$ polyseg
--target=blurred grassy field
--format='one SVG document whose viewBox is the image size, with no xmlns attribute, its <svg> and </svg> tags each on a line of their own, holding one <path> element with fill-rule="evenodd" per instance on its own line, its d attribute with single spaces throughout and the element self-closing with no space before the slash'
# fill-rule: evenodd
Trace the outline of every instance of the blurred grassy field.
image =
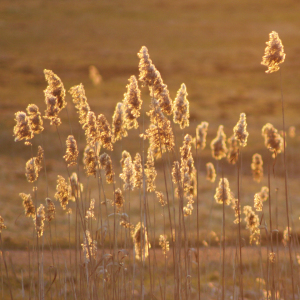
<svg viewBox="0 0 300 300">
<path fill-rule="evenodd" d="M 219 124 L 223 124 L 228 138 L 242 111 L 246 113 L 249 133 L 248 145 L 243 152 L 243 171 L 247 177 L 251 174 L 249 166 L 252 154 L 259 151 L 267 161 L 269 155 L 264 146 L 260 128 L 269 121 L 278 129 L 282 129 L 279 72 L 269 75 L 265 73 L 265 67 L 260 65 L 268 35 L 273 30 L 278 31 L 288 57 L 282 67 L 283 92 L 286 106 L 286 127 L 293 125 L 300 131 L 299 108 L 300 52 L 300 20 L 299 15 L 300 3 L 296 1 L 200 1 L 163 1 L 105 1 L 4 1 L 0 2 L 0 103 L 1 117 L 0 122 L 1 148 L 0 152 L 1 190 L 0 213 L 8 223 L 6 242 L 13 246 L 26 245 L 27 234 L 19 235 L 32 227 L 31 220 L 25 219 L 18 194 L 22 192 L 29 193 L 31 189 L 24 175 L 25 162 L 31 157 L 30 149 L 19 143 L 14 143 L 12 133 L 15 112 L 26 108 L 29 103 L 36 103 L 42 112 L 45 108 L 43 91 L 47 86 L 43 74 L 43 69 L 51 69 L 61 78 L 67 90 L 72 86 L 83 83 L 90 106 L 98 114 L 103 113 L 110 121 L 117 102 L 122 101 L 130 75 L 138 75 L 138 59 L 136 54 L 144 44 L 148 47 L 151 58 L 168 86 L 173 100 L 182 82 L 186 84 L 190 102 L 191 124 L 187 132 L 194 135 L 194 128 L 202 121 L 209 121 L 208 144 L 215 136 Z M 46 133 L 43 138 L 49 176 L 49 195 L 53 198 L 56 176 L 65 172 L 64 166 L 56 160 L 62 157 L 56 131 L 45 121 Z M 300 142 L 298 135 L 295 140 L 288 140 L 288 153 L 291 191 L 295 195 L 299 194 L 297 179 L 300 167 L 297 153 Z M 134 154 L 139 146 L 138 131 L 133 130 L 127 139 L 115 146 L 119 154 L 122 149 L 127 149 Z M 83 143 L 84 137 L 77 123 L 77 115 L 68 93 L 68 110 L 73 129 Z M 93 86 L 88 76 L 89 65 L 96 65 L 104 79 L 100 87 Z M 203 188 L 203 214 L 207 216 L 214 190 L 206 184 Z M 66 111 L 62 111 L 63 123 L 60 129 L 63 142 L 70 132 Z M 245 201 L 251 203 L 253 194 L 260 189 L 260 185 L 245 185 Z M 149 98 L 147 89 L 143 89 L 144 110 L 148 108 Z M 206 149 L 202 155 L 203 162 L 210 160 L 210 150 Z M 35 137 L 34 146 L 42 142 L 41 137 Z M 178 148 L 181 144 L 182 135 L 177 133 Z M 234 175 L 235 169 L 227 166 L 229 174 Z M 277 178 L 276 185 L 281 187 L 281 178 Z M 221 209 L 215 218 L 221 220 Z M 41 190 L 46 184 L 41 180 Z M 281 156 L 278 160 L 279 167 L 282 162 Z M 115 154 L 114 161 L 121 159 Z M 204 181 L 204 168 L 201 175 Z M 296 195 L 292 200 L 299 200 Z M 263 184 L 267 183 L 266 177 Z"/>
</svg>

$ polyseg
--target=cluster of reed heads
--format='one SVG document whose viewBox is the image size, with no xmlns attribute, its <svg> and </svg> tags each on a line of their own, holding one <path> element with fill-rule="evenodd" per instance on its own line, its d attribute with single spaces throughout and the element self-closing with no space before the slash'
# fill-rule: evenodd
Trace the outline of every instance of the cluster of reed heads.
<svg viewBox="0 0 300 300">
<path fill-rule="evenodd" d="M 81 242 L 82 254 L 76 258 L 76 275 L 71 283 L 73 295 L 87 299 L 133 299 L 137 293 L 142 300 L 148 292 L 152 300 L 158 295 L 161 299 L 181 299 L 184 295 L 188 299 L 200 298 L 202 292 L 200 246 L 209 244 L 204 240 L 200 240 L 199 184 L 201 151 L 206 147 L 209 122 L 202 121 L 196 128 L 195 136 L 184 134 L 185 128 L 189 127 L 189 106 L 187 87 L 183 82 L 173 102 L 167 86 L 150 58 L 147 47 L 143 46 L 138 53 L 139 63 L 139 78 L 131 76 L 122 102 L 117 103 L 111 124 L 103 114 L 96 115 L 89 105 L 83 84 L 70 87 L 69 92 L 78 114 L 80 124 L 85 134 L 86 145 L 81 155 L 74 134 L 68 136 L 61 156 L 65 164 L 67 177 L 57 175 L 56 192 L 53 196 L 70 218 L 74 206 L 75 250 Z M 222 299 L 226 298 L 224 269 L 225 251 L 225 204 L 233 209 L 235 217 L 233 222 L 238 230 L 237 242 L 239 249 L 236 281 L 240 288 L 235 297 L 243 298 L 243 276 L 241 226 L 249 230 L 250 244 L 261 245 L 261 229 L 267 227 L 262 222 L 263 205 L 269 198 L 269 188 L 265 185 L 254 195 L 253 206 L 243 205 L 239 190 L 236 195 L 231 191 L 229 181 L 223 174 L 223 158 L 240 169 L 242 148 L 246 147 L 248 138 L 246 114 L 242 112 L 231 136 L 227 138 L 224 132 L 224 126 L 220 124 L 215 138 L 211 142 L 212 161 L 206 164 L 206 181 L 213 183 L 220 176 L 214 195 L 215 202 L 223 206 L 223 221 L 220 225 L 223 254 Z M 37 134 L 44 134 L 43 119 L 49 120 L 59 133 L 61 111 L 67 107 L 65 88 L 60 78 L 50 70 L 43 70 L 48 86 L 44 91 L 46 107 L 43 117 L 36 104 L 29 104 L 26 111 L 18 111 L 15 115 L 16 124 L 13 131 L 16 142 L 22 141 L 34 151 L 31 141 Z M 38 146 L 37 155 L 26 162 L 25 173 L 28 182 L 32 184 L 32 194 L 20 193 L 26 217 L 32 218 L 36 231 L 37 245 L 41 244 L 45 229 L 55 218 L 57 206 L 46 191 L 39 191 L 36 184 L 43 168 L 47 179 L 46 160 L 42 146 Z M 282 44 L 276 32 L 272 32 L 261 64 L 268 66 L 267 74 L 277 71 L 285 58 Z M 133 156 L 125 150 L 120 154 L 121 173 L 117 175 L 111 154 L 116 143 L 121 143 L 131 129 L 138 129 L 141 148 Z M 285 137 L 272 124 L 268 123 L 261 128 L 265 143 L 275 160 L 278 154 L 285 151 Z M 99 189 L 99 198 L 88 199 L 89 205 L 88 209 L 82 204 L 85 200 L 80 158 L 81 156 L 86 177 L 95 178 Z M 263 160 L 259 153 L 253 153 L 251 168 L 254 182 L 261 182 L 264 176 Z M 162 207 L 158 214 L 163 215 L 163 227 L 159 229 L 158 248 L 156 242 L 155 218 L 148 213 L 153 201 Z M 145 116 L 142 112 L 142 100 L 138 81 L 149 90 L 150 107 Z M 164 257 L 163 274 L 157 289 L 154 274 L 157 268 L 157 256 Z M 192 241 L 188 229 L 189 219 L 194 213 L 197 219 L 197 231 Z M 140 199 L 139 216 L 132 216 L 131 194 Z M 264 289 L 268 299 L 280 290 L 279 286 L 269 283 Z M 156 178 L 160 170 L 165 189 L 157 190 Z M 276 253 L 272 250 L 268 254 L 269 264 L 276 264 Z M 93 66 L 91 71 L 99 84 L 101 77 Z M 77 284 L 79 275 L 87 286 L 84 290 Z M 169 275 L 171 269 L 173 288 L 167 288 Z M 46 289 L 38 287 L 39 296 L 42 300 Z M 192 277 L 192 258 L 194 253 L 196 269 Z M 283 239 L 287 246 L 290 240 L 288 231 Z M 106 185 L 112 185 L 113 194 L 105 191 Z M 0 230 L 5 229 L 4 220 L 0 216 Z M 144 120 L 149 117 L 149 127 L 144 130 Z M 37 203 L 44 192 L 45 196 L 44 204 Z M 144 282 L 149 272 L 150 284 Z M 163 168 L 154 167 L 158 160 Z M 267 273 L 267 281 L 272 282 Z M 141 282 L 139 292 L 137 282 Z M 176 146 L 176 140 L 181 146 Z"/>
</svg>

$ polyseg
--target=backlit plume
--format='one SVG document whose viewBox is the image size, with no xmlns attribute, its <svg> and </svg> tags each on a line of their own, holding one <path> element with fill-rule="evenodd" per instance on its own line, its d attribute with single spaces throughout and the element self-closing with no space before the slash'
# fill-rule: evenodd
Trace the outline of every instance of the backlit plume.
<svg viewBox="0 0 300 300">
<path fill-rule="evenodd" d="M 132 161 L 131 156 L 129 156 L 125 159 L 124 164 L 124 165 L 121 175 L 120 173 L 120 177 L 123 181 L 123 189 L 126 190 L 133 190 L 134 188 L 134 167 Z"/>
<path fill-rule="evenodd" d="M 58 200 L 59 200 L 61 205 L 64 210 L 66 210 L 69 200 L 70 194 L 69 195 L 70 190 L 66 181 L 62 176 L 58 175 L 57 180 L 56 192 L 54 197 Z"/>
<path fill-rule="evenodd" d="M 32 130 L 34 134 L 38 134 L 42 132 L 44 129 L 43 125 L 43 121 L 37 105 L 33 104 L 29 104 L 26 109 L 28 114 L 28 117 L 31 129 Z"/>
<path fill-rule="evenodd" d="M 231 202 L 233 198 L 233 195 L 231 191 L 229 186 L 229 182 L 227 178 L 220 178 L 219 185 L 216 189 L 216 193 L 215 193 L 214 197 L 217 203 L 222 204 L 224 201 L 226 205 L 229 205 Z"/>
<path fill-rule="evenodd" d="M 256 182 L 260 182 L 262 180 L 263 176 L 263 162 L 262 158 L 260 154 L 257 153 L 253 155 L 252 160 L 251 166 L 253 178 Z"/>
<path fill-rule="evenodd" d="M 5 230 L 6 228 L 6 226 L 4 224 L 4 220 L 2 216 L 0 216 L 0 234 L 4 228 Z"/>
<path fill-rule="evenodd" d="M 89 176 L 94 175 L 92 176 L 96 176 L 97 169 L 98 165 L 98 157 L 100 150 L 100 144 L 96 142 L 95 146 L 90 146 L 89 144 L 85 147 L 83 159 L 84 167 L 85 171 L 86 169 L 86 174 Z M 99 149 L 99 153 L 97 150 L 97 149 Z M 95 149 L 96 147 L 96 152 L 95 153 Z"/>
<path fill-rule="evenodd" d="M 28 182 L 33 182 L 37 180 L 38 178 L 39 173 L 42 168 L 42 164 L 44 155 L 44 151 L 42 147 L 40 146 L 38 146 L 38 152 L 37 157 L 34 157 L 30 159 L 26 162 L 25 171 L 26 179 L 27 177 Z"/>
<path fill-rule="evenodd" d="M 159 244 L 161 247 L 164 255 L 167 255 L 167 253 L 169 250 L 169 241 L 167 240 L 167 236 L 165 235 L 160 235 L 159 240 Z"/>
<path fill-rule="evenodd" d="M 85 122 L 82 127 L 85 131 L 85 133 L 87 144 L 91 145 L 92 147 L 100 138 L 100 132 L 96 117 L 95 113 L 91 111 L 90 110 L 87 114 L 87 116 Z"/>
<path fill-rule="evenodd" d="M 153 91 L 153 97 L 157 99 L 161 108 L 163 112 L 169 115 L 172 113 L 172 102 L 170 98 L 168 88 L 167 90 L 167 85 L 164 84 L 160 74 L 152 62 L 148 53 L 148 49 L 144 46 L 143 46 L 137 55 L 140 59 L 139 66 L 140 75 L 139 76 L 139 80 L 149 87 L 150 91 Z"/>
<path fill-rule="evenodd" d="M 112 134 L 110 126 L 107 120 L 103 114 L 99 114 L 97 118 L 97 123 L 99 127 L 100 133 L 100 141 L 103 147 L 108 150 L 113 151 L 112 138 Z"/>
<path fill-rule="evenodd" d="M 196 135 L 195 144 L 197 148 L 203 150 L 205 148 L 206 144 L 206 140 L 207 132 L 209 124 L 208 122 L 200 122 L 202 123 L 198 125 L 196 129 Z"/>
<path fill-rule="evenodd" d="M 19 192 L 19 196 L 23 199 L 23 204 L 25 211 L 25 216 L 30 217 L 30 216 L 33 217 L 35 216 L 35 207 L 34 205 L 30 194 L 20 193 Z"/>
<path fill-rule="evenodd" d="M 44 91 L 45 96 L 45 100 L 47 107 L 44 118 L 49 119 L 50 119 L 50 123 L 51 125 L 55 125 L 57 126 L 61 124 L 61 121 L 59 117 L 58 119 L 58 113 L 65 107 L 67 103 L 65 101 L 65 90 L 62 82 L 60 78 L 50 70 L 45 69 L 44 72 L 45 77 L 48 84 L 47 88 Z"/>
<path fill-rule="evenodd" d="M 267 66 L 269 70 L 265 71 L 267 73 L 271 73 L 279 70 L 280 69 L 279 64 L 284 62 L 286 54 L 284 52 L 284 48 L 280 39 L 277 32 L 273 31 L 269 34 L 269 40 L 270 41 L 266 42 L 267 46 L 265 49 L 265 53 L 263 57 L 262 56 L 262 60 L 261 64 Z"/>
<path fill-rule="evenodd" d="M 17 111 L 19 112 L 15 113 L 15 121 L 18 123 L 14 126 L 13 133 L 14 137 L 15 135 L 15 142 L 20 141 L 24 139 L 29 140 L 33 138 L 34 134 L 32 130 L 29 118 L 26 114 L 26 113 L 22 111 Z"/>
<path fill-rule="evenodd" d="M 107 153 L 103 153 L 100 157 L 100 167 L 105 170 L 106 180 L 107 183 L 113 183 L 114 179 L 115 172 L 114 174 L 111 158 Z"/>
<path fill-rule="evenodd" d="M 142 186 L 143 176 L 143 170 L 142 166 L 141 155 L 138 153 L 136 153 L 133 163 L 134 171 L 134 187 L 139 188 Z"/>
<path fill-rule="evenodd" d="M 155 179 L 157 175 L 157 172 L 154 165 L 154 158 L 153 153 L 149 147 L 148 152 L 146 165 L 144 170 L 146 178 L 147 187 L 147 191 L 150 192 L 155 191 L 156 187 L 155 183 Z"/>
<path fill-rule="evenodd" d="M 120 103 L 117 103 L 114 114 L 112 120 L 112 128 L 113 142 L 115 142 L 122 139 L 122 137 L 126 137 L 128 134 L 126 128 L 125 118 L 124 107 L 123 103 L 119 102 Z"/>
<path fill-rule="evenodd" d="M 206 164 L 206 168 L 207 172 L 206 179 L 211 182 L 215 182 L 216 176 L 216 172 L 214 166 L 211 162 L 210 162 Z"/>
<path fill-rule="evenodd" d="M 241 113 L 240 116 L 240 118 L 233 130 L 235 139 L 237 139 L 242 147 L 245 147 L 247 144 L 247 139 L 249 135 L 249 134 L 247 131 L 246 115 L 245 113 Z"/>
<path fill-rule="evenodd" d="M 268 123 L 262 127 L 262 135 L 264 136 L 265 142 L 265 146 L 273 153 L 272 157 L 274 158 L 280 153 L 283 151 L 283 139 L 278 132 L 278 130 L 274 128 L 274 127 L 272 124 Z"/>
<path fill-rule="evenodd" d="M 41 237 L 43 235 L 44 225 L 45 216 L 44 205 L 41 204 L 38 208 L 37 210 L 37 214 L 35 215 L 33 219 L 35 226 L 38 237 Z"/>
<path fill-rule="evenodd" d="M 49 222 L 52 221 L 55 217 L 56 212 L 54 203 L 53 202 L 50 198 L 46 198 L 45 201 L 46 201 L 46 205 L 45 220 Z"/>
<path fill-rule="evenodd" d="M 229 148 L 227 155 L 227 161 L 232 164 L 234 164 L 238 161 L 239 153 L 239 143 L 237 139 L 236 140 L 235 135 L 233 135 L 227 140 Z"/>
<path fill-rule="evenodd" d="M 68 164 L 68 167 L 73 166 L 77 164 L 77 160 L 79 152 L 77 147 L 77 143 L 73 135 L 69 135 L 66 141 L 66 153 L 63 157 Z"/>
<path fill-rule="evenodd" d="M 174 101 L 173 110 L 174 117 L 173 118 L 174 123 L 175 123 L 179 124 L 181 129 L 182 129 L 189 126 L 189 116 L 190 118 L 189 111 L 189 102 L 186 97 L 188 95 L 187 93 L 185 84 L 183 83 L 177 93 L 176 97 Z"/>
<path fill-rule="evenodd" d="M 135 76 L 131 76 L 129 80 L 129 84 L 125 87 L 127 87 L 127 91 L 124 95 L 124 99 L 123 101 L 124 105 L 125 117 L 126 128 L 129 129 L 134 128 L 138 128 L 138 125 L 137 118 L 140 117 L 140 111 L 142 106 L 141 93 L 138 87 L 138 83 L 136 78 Z"/>
<path fill-rule="evenodd" d="M 227 151 L 226 142 L 226 136 L 223 130 L 224 126 L 222 125 L 220 125 L 217 132 L 217 137 L 213 140 L 212 141 L 210 145 L 212 150 L 212 155 L 215 159 L 219 160 L 226 156 Z"/>
<path fill-rule="evenodd" d="M 258 245 L 260 242 L 260 237 L 259 220 L 258 215 L 256 215 L 251 206 L 244 206 L 243 211 L 245 215 L 246 229 L 249 229 L 250 231 L 250 244 L 254 243 L 253 242 Z"/>
<path fill-rule="evenodd" d="M 118 214 L 121 210 L 125 202 L 122 192 L 120 188 L 117 188 L 114 193 L 115 195 L 115 199 L 113 205 L 115 205 L 117 209 L 116 211 Z"/>
<path fill-rule="evenodd" d="M 145 229 L 143 222 L 141 225 L 140 221 L 135 227 L 134 232 L 133 230 L 132 236 L 135 248 L 136 259 L 139 260 L 145 260 L 145 258 L 147 258 L 149 254 L 149 250 L 151 247 L 150 242 L 149 244 L 146 228 Z"/>
</svg>

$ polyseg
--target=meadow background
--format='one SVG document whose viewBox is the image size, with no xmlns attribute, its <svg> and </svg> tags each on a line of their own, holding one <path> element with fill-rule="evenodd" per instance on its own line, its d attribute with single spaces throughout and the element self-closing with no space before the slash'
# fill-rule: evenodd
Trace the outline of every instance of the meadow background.
<svg viewBox="0 0 300 300">
<path fill-rule="evenodd" d="M 25 109 L 30 102 L 38 105 L 42 114 L 45 108 L 43 90 L 47 87 L 42 70 L 50 69 L 61 78 L 66 89 L 83 82 L 90 107 L 97 114 L 103 113 L 110 122 L 117 102 L 122 101 L 130 75 L 138 76 L 138 52 L 142 46 L 147 46 L 151 58 L 169 89 L 172 100 L 182 82 L 186 84 L 190 106 L 190 127 L 184 131 L 195 136 L 195 127 L 203 121 L 209 122 L 207 145 L 216 136 L 218 125 L 223 124 L 225 133 L 229 138 L 241 112 L 246 113 L 249 133 L 248 146 L 243 150 L 242 175 L 242 205 L 253 204 L 253 196 L 263 185 L 267 185 L 267 166 L 273 167 L 273 161 L 261 135 L 261 127 L 270 121 L 278 130 L 282 129 L 280 80 L 279 73 L 265 74 L 266 67 L 260 64 L 269 32 L 274 31 L 279 33 L 287 57 L 282 67 L 282 82 L 286 113 L 286 127 L 296 126 L 296 137 L 292 139 L 287 138 L 287 156 L 290 198 L 295 229 L 299 228 L 300 205 L 299 172 L 300 121 L 299 117 L 300 47 L 300 3 L 296 1 L 229 1 L 163 1 L 120 1 L 11 1 L 1 0 L 0 5 L 0 142 L 0 174 L 1 178 L 0 199 L 0 215 L 4 218 L 7 228 L 2 234 L 5 248 L 12 250 L 25 250 L 32 235 L 33 221 L 25 217 L 19 192 L 28 193 L 33 189 L 24 176 L 25 163 L 31 156 L 30 148 L 15 142 L 13 137 L 14 113 Z M 57 174 L 66 176 L 65 167 L 61 162 L 63 155 L 55 129 L 45 120 L 45 133 L 43 138 L 49 183 L 49 197 L 54 198 Z M 205 163 L 212 160 L 209 145 L 201 154 L 200 188 L 202 193 L 200 227 L 206 227 L 216 185 L 205 182 Z M 63 121 L 60 130 L 63 142 L 70 133 L 69 121 L 72 125 L 73 132 L 79 139 L 81 156 L 84 148 L 84 134 L 77 121 L 77 115 L 69 93 L 67 93 L 69 120 L 65 111 L 60 114 Z M 285 229 L 284 194 L 282 171 L 282 155 L 278 155 L 276 176 L 272 173 L 272 193 L 279 187 L 280 233 Z M 117 166 L 122 150 L 126 149 L 134 155 L 140 143 L 137 130 L 130 130 L 129 136 L 116 144 L 112 157 Z M 252 182 L 250 166 L 252 155 L 257 152 L 263 155 L 265 167 L 265 175 L 262 185 Z M 60 209 L 57 220 L 62 246 L 68 248 L 68 223 L 64 213 Z M 102 78 L 101 86 L 94 86 L 89 77 L 89 69 L 91 65 L 97 66 Z M 224 162 L 224 174 L 233 179 L 231 187 L 236 194 L 236 168 Z M 220 207 L 212 215 L 211 227 L 216 231 L 220 230 L 222 215 Z M 142 91 L 143 106 L 147 111 L 150 100 L 148 89 L 144 87 Z M 176 131 L 177 149 L 182 145 L 183 133 Z M 235 231 L 228 230 L 228 240 L 235 241 Z M 41 140 L 37 135 L 32 143 L 36 146 L 40 144 Z M 45 188 L 45 180 L 40 178 L 39 189 Z M 41 193 L 41 201 L 46 197 Z M 92 183 L 89 192 L 93 191 Z M 244 230 L 246 240 L 248 235 Z"/>
</svg>

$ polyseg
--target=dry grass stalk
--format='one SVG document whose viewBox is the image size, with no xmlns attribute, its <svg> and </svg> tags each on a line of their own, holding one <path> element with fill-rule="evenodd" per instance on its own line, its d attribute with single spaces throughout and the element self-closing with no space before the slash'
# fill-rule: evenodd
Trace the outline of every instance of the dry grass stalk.
<svg viewBox="0 0 300 300">
<path fill-rule="evenodd" d="M 39 237 L 43 236 L 44 224 L 45 216 L 44 205 L 40 204 L 40 205 L 37 210 L 37 212 L 33 219 L 35 226 L 38 237 Z"/>
<path fill-rule="evenodd" d="M 235 139 L 239 141 L 240 145 L 240 146 L 244 147 L 247 145 L 247 141 L 249 134 L 247 131 L 246 115 L 245 113 L 241 113 L 240 116 L 240 118 L 233 130 Z"/>
<path fill-rule="evenodd" d="M 127 91 L 124 95 L 124 98 L 123 103 L 124 101 L 125 118 L 126 128 L 129 129 L 134 128 L 138 128 L 138 124 L 137 119 L 140 115 L 140 111 L 142 106 L 141 93 L 138 87 L 138 83 L 136 78 L 135 76 L 131 76 L 129 80 L 129 84 L 125 87 L 127 87 Z"/>
<path fill-rule="evenodd" d="M 102 81 L 102 77 L 99 72 L 97 68 L 93 65 L 89 66 L 89 77 L 94 85 L 96 86 L 100 85 L 100 84 Z"/>
<path fill-rule="evenodd" d="M 189 127 L 189 116 L 190 118 L 189 111 L 189 102 L 186 97 L 188 95 L 185 84 L 183 83 L 177 93 L 173 106 L 173 122 L 179 124 L 181 129 L 184 129 L 185 127 Z"/>
<path fill-rule="evenodd" d="M 214 198 L 218 204 L 223 204 L 224 201 L 226 205 L 229 205 L 232 201 L 233 197 L 234 198 L 229 186 L 229 182 L 227 178 L 220 178 L 219 185 L 216 189 L 216 194 L 215 192 Z"/>
<path fill-rule="evenodd" d="M 29 140 L 33 138 L 34 134 L 32 130 L 29 118 L 26 114 L 26 113 L 22 111 L 17 111 L 19 112 L 15 113 L 15 121 L 18 123 L 14 126 L 13 133 L 13 134 L 15 137 L 14 141 L 16 142 L 24 139 Z"/>
<path fill-rule="evenodd" d="M 126 128 L 126 124 L 124 107 L 123 103 L 119 102 L 120 103 L 117 103 L 114 114 L 112 120 L 112 133 L 113 139 L 112 137 L 113 142 L 117 142 L 115 141 L 120 140 L 124 137 L 128 136 L 128 134 Z"/>
<path fill-rule="evenodd" d="M 4 224 L 4 220 L 2 216 L 0 216 L 0 232 L 1 234 L 2 230 L 7 228 Z"/>
<path fill-rule="evenodd" d="M 41 114 L 37 105 L 33 104 L 29 104 L 26 109 L 27 110 L 30 127 L 34 134 L 38 134 L 42 132 L 44 130 L 42 116 L 41 118 Z"/>
<path fill-rule="evenodd" d="M 49 198 L 47 198 L 45 199 L 46 203 L 45 220 L 49 222 L 51 222 L 55 217 L 56 212 L 55 205 L 51 199 Z"/>
<path fill-rule="evenodd" d="M 68 164 L 68 167 L 72 166 L 77 165 L 77 160 L 79 152 L 78 150 L 77 143 L 73 135 L 69 135 L 66 141 L 66 153 L 63 157 Z"/>
<path fill-rule="evenodd" d="M 66 181 L 62 176 L 58 175 L 57 181 L 56 192 L 54 197 L 59 201 L 63 210 L 66 210 L 69 200 L 70 196 L 70 190 L 68 185 Z"/>
<path fill-rule="evenodd" d="M 278 130 L 274 128 L 274 127 L 272 124 L 268 123 L 262 127 L 262 135 L 264 136 L 265 140 L 265 146 L 273 153 L 272 157 L 274 158 L 280 153 L 283 151 L 283 139 L 278 132 Z"/>
<path fill-rule="evenodd" d="M 160 235 L 159 240 L 159 244 L 161 247 L 164 255 L 166 256 L 170 249 L 169 248 L 169 241 L 167 240 L 167 236 L 165 235 Z"/>
<path fill-rule="evenodd" d="M 62 82 L 60 78 L 50 70 L 45 69 L 44 72 L 45 77 L 48 84 L 47 88 L 44 91 L 45 96 L 45 100 L 47 107 L 44 118 L 49 119 L 51 125 L 55 125 L 57 126 L 61 124 L 61 121 L 59 117 L 58 119 L 58 114 L 67 104 L 65 101 L 65 90 Z"/>
<path fill-rule="evenodd" d="M 201 122 L 196 128 L 196 137 L 194 141 L 196 147 L 199 149 L 203 150 L 206 146 L 206 140 L 207 132 L 209 124 L 208 122 Z"/>
<path fill-rule="evenodd" d="M 35 215 L 35 207 L 34 205 L 30 194 L 20 193 L 19 192 L 19 196 L 23 199 L 23 204 L 25 211 L 25 216 L 30 217 L 34 217 Z"/>
<path fill-rule="evenodd" d="M 285 59 L 286 54 L 284 52 L 284 48 L 280 39 L 277 32 L 273 31 L 269 34 L 269 40 L 270 41 L 266 42 L 267 46 L 265 49 L 265 53 L 263 57 L 262 56 L 262 60 L 261 64 L 267 66 L 268 70 L 264 72 L 269 73 L 271 73 L 279 70 L 280 69 L 279 64 L 283 63 Z"/>
<path fill-rule="evenodd" d="M 253 176 L 253 180 L 257 181 L 255 182 L 259 182 L 262 180 L 263 176 L 263 162 L 262 158 L 260 154 L 257 153 L 253 155 L 252 160 L 251 167 Z"/>
<path fill-rule="evenodd" d="M 250 231 L 250 243 L 251 245 L 254 241 L 257 246 L 260 242 L 260 238 L 259 219 L 257 215 L 256 215 L 251 206 L 244 206 L 243 211 L 243 212 L 245 215 L 246 229 L 249 229 Z"/>
<path fill-rule="evenodd" d="M 135 227 L 134 232 L 133 230 L 132 236 L 135 248 L 136 259 L 139 260 L 143 260 L 143 261 L 148 257 L 149 253 L 149 249 L 151 248 L 151 244 L 149 243 L 146 228 L 143 223 L 139 222 Z"/>
<path fill-rule="evenodd" d="M 211 182 L 215 182 L 216 176 L 216 172 L 214 166 L 211 162 L 210 162 L 206 164 L 206 172 L 207 170 L 206 175 L 207 173 L 206 178 L 206 179 Z"/>
<path fill-rule="evenodd" d="M 212 155 L 215 159 L 220 160 L 224 157 L 226 157 L 227 150 L 226 143 L 226 136 L 223 130 L 224 126 L 222 125 L 220 125 L 217 132 L 217 137 L 213 140 L 212 141 L 210 145 L 212 150 Z"/>
<path fill-rule="evenodd" d="M 100 157 L 100 167 L 105 170 L 106 180 L 107 183 L 113 183 L 114 181 L 114 177 L 115 173 L 114 173 L 111 159 L 109 155 L 105 153 L 103 153 Z"/>
<path fill-rule="evenodd" d="M 138 57 L 140 58 L 139 67 L 140 74 L 138 79 L 141 81 L 151 89 L 153 90 L 154 96 L 158 101 L 162 111 L 169 115 L 172 114 L 172 100 L 170 99 L 169 92 L 166 85 L 164 84 L 160 74 L 152 62 L 148 53 L 148 50 L 144 45 L 139 52 Z"/>
<path fill-rule="evenodd" d="M 227 155 L 227 161 L 232 164 L 236 164 L 237 160 L 238 162 L 239 154 L 239 148 L 238 141 L 235 137 L 235 135 L 233 135 L 227 140 L 228 142 L 229 147 Z"/>
</svg>

